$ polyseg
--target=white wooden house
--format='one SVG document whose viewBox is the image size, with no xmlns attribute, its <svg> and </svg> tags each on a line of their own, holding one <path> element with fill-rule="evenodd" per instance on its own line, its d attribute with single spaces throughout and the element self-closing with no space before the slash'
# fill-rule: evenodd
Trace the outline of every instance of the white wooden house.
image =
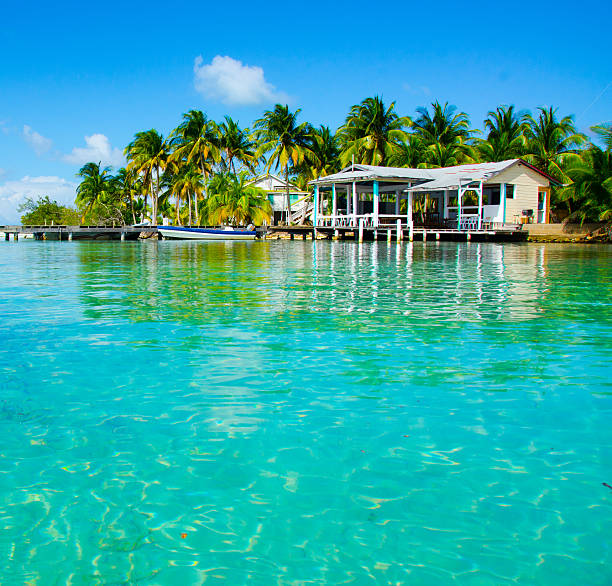
<svg viewBox="0 0 612 586">
<path fill-rule="evenodd" d="M 272 206 L 273 213 L 272 224 L 275 225 L 281 222 L 287 222 L 287 183 L 284 179 L 272 174 L 267 174 L 253 180 L 250 184 L 266 192 L 268 199 Z M 292 213 L 295 214 L 300 213 L 311 198 L 311 194 L 306 191 L 302 191 L 295 185 L 289 182 L 289 194 L 291 203 Z"/>
<path fill-rule="evenodd" d="M 361 222 L 367 227 L 394 225 L 399 221 L 408 226 L 416 224 L 445 227 L 460 230 L 478 230 L 488 227 L 532 222 L 537 223 L 549 223 L 550 187 L 557 181 L 520 158 L 500 162 L 473 164 L 434 169 L 419 169 L 384 167 L 356 164 L 337 173 L 310 182 L 314 187 L 313 225 L 323 227 L 357 227 Z"/>
</svg>

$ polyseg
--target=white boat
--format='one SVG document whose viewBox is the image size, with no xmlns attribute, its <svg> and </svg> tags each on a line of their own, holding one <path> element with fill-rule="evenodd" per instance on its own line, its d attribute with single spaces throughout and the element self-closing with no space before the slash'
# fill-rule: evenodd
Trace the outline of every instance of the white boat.
<svg viewBox="0 0 612 586">
<path fill-rule="evenodd" d="M 158 226 L 157 229 L 164 239 L 182 239 L 205 240 L 254 240 L 257 236 L 256 230 L 240 229 L 229 226 L 218 228 L 185 227 L 181 226 Z"/>
</svg>

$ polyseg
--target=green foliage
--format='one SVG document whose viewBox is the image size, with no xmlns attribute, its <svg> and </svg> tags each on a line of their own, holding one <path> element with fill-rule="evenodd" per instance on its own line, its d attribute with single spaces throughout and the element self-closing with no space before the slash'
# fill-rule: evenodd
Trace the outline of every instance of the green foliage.
<svg viewBox="0 0 612 586">
<path fill-rule="evenodd" d="M 488 111 L 488 117 L 485 121 L 485 128 L 488 132 L 486 139 L 477 139 L 477 147 L 479 158 L 482 162 L 496 162 L 521 157 L 524 153 L 527 142 L 524 132 L 527 126 L 522 120 L 526 114 L 515 113 L 514 106 L 499 106 L 495 111 Z"/>
<path fill-rule="evenodd" d="M 215 225 L 228 223 L 232 225 L 247 225 L 251 223 L 258 225 L 270 219 L 272 211 L 271 205 L 267 199 L 265 192 L 253 186 L 248 185 L 248 176 L 243 173 L 238 176 L 228 173 L 224 174 L 216 174 L 209 184 L 209 196 L 206 202 L 206 215 L 208 223 Z"/>
<path fill-rule="evenodd" d="M 342 166 L 347 166 L 354 159 L 356 163 L 375 165 L 387 165 L 398 144 L 407 139 L 406 128 L 412 124 L 408 117 L 399 117 L 395 111 L 395 101 L 386 107 L 381 97 L 376 96 L 367 98 L 359 104 L 352 107 L 343 126 L 338 131 L 338 139 L 341 146 L 340 160 Z"/>
<path fill-rule="evenodd" d="M 612 221 L 612 151 L 608 150 L 604 151 L 593 145 L 590 148 L 571 158 L 565 170 L 566 175 L 573 181 L 559 192 L 561 199 L 567 203 L 569 209 L 573 210 L 570 217 L 574 219 L 579 219 L 582 223 L 586 221 Z"/>
<path fill-rule="evenodd" d="M 77 210 L 60 204 L 46 196 L 40 196 L 36 199 L 28 197 L 23 203 L 18 206 L 18 212 L 22 213 L 21 218 L 22 225 L 79 225 L 79 215 Z"/>
<path fill-rule="evenodd" d="M 469 117 L 463 112 L 458 112 L 456 107 L 447 103 L 442 106 L 439 101 L 431 103 L 432 109 L 431 115 L 425 107 L 417 108 L 418 116 L 414 122 L 413 131 L 426 147 L 425 162 L 427 167 L 445 167 L 470 162 L 475 158 L 470 142 L 473 132 L 469 127 Z"/>
</svg>

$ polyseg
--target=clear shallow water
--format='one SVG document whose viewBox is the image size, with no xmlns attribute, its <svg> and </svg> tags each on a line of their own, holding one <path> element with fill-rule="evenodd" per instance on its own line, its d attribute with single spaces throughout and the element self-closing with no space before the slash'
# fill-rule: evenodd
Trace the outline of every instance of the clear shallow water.
<svg viewBox="0 0 612 586">
<path fill-rule="evenodd" d="M 156 243 L 21 242 L 0 244 L 0 583 L 5 584 L 446 584 L 611 584 L 612 491 L 601 484 L 612 484 L 612 249 L 592 246 L 420 243 L 397 245 L 346 242 Z"/>
</svg>

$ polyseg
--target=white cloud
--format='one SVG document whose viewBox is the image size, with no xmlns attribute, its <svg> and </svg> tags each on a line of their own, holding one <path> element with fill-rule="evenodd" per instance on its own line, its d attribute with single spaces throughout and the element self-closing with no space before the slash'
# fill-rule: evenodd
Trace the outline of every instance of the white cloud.
<svg viewBox="0 0 612 586">
<path fill-rule="evenodd" d="M 279 101 L 284 103 L 289 97 L 282 92 L 277 91 L 275 87 L 265 80 L 263 68 L 256 66 L 250 66 L 228 56 L 216 55 L 210 64 L 204 64 L 201 56 L 196 58 L 194 64 L 194 83 L 196 90 L 208 98 L 232 105 L 253 105 L 262 103 Z"/>
<path fill-rule="evenodd" d="M 19 180 L 6 181 L 0 185 L 0 221 L 5 224 L 19 223 L 20 215 L 16 208 L 28 197 L 36 199 L 40 196 L 48 195 L 50 199 L 64 205 L 74 205 L 77 184 L 56 176 L 42 176 L 34 177 L 26 176 Z"/>
<path fill-rule="evenodd" d="M 405 82 L 402 86 L 405 91 L 412 94 L 417 95 L 423 95 L 428 96 L 432 93 L 429 87 L 424 85 L 418 86 L 413 86 Z"/>
<path fill-rule="evenodd" d="M 22 134 L 24 139 L 34 150 L 36 154 L 40 156 L 50 150 L 52 145 L 52 140 L 45 137 L 33 130 L 30 126 L 24 124 Z"/>
<path fill-rule="evenodd" d="M 125 162 L 121 149 L 112 147 L 108 138 L 103 134 L 96 133 L 90 136 L 85 136 L 86 147 L 75 147 L 70 154 L 67 154 L 62 157 L 64 161 L 78 165 L 82 165 L 88 162 L 99 162 L 103 165 L 122 166 Z"/>
</svg>

